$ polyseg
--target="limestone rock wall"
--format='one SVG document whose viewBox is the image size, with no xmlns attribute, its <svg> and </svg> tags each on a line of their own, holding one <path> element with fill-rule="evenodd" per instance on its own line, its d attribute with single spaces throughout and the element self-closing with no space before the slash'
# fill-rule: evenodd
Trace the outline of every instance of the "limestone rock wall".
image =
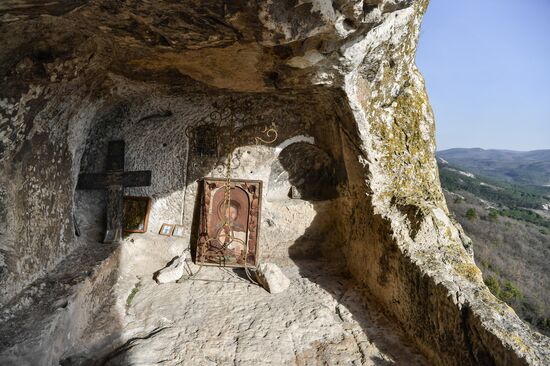
<svg viewBox="0 0 550 366">
<path fill-rule="evenodd" d="M 414 55 L 423 4 L 416 4 L 402 12 L 390 30 L 383 25 L 370 31 L 365 48 L 370 60 L 359 65 L 357 73 L 349 75 L 345 83 L 346 96 L 358 127 L 364 155 L 360 160 L 368 164 L 368 189 L 361 185 L 365 180 L 360 178 L 357 185 L 352 184 L 351 195 L 369 195 L 369 200 L 355 200 L 359 203 L 354 212 L 358 220 L 366 215 L 370 218 L 350 238 L 349 266 L 351 271 L 374 291 L 398 319 L 406 319 L 403 324 L 418 340 L 420 346 L 439 364 L 511 364 L 537 363 L 549 356 L 544 348 L 548 340 L 530 331 L 507 306 L 493 297 L 483 283 L 480 271 L 472 260 L 470 242 L 459 227 L 451 222 L 440 188 L 434 158 L 435 149 L 433 116 L 425 90 L 423 80 L 415 66 Z M 377 65 L 377 71 L 372 71 L 373 63 Z M 365 263 L 370 263 L 366 272 Z"/>
<path fill-rule="evenodd" d="M 14 64 L 5 60 L 0 113 L 1 138 L 0 163 L 2 173 L 0 179 L 3 213 L 1 218 L 0 257 L 0 305 L 6 301 L 23 286 L 39 276 L 54 265 L 74 248 L 74 233 L 72 217 L 72 197 L 75 169 L 79 162 L 79 155 L 82 148 L 82 137 L 101 102 L 90 95 L 89 85 L 84 85 L 82 79 L 55 83 L 46 73 L 44 64 L 37 60 L 33 61 L 28 57 L 24 57 Z M 67 66 L 69 74 L 78 74 L 77 70 Z"/>
<path fill-rule="evenodd" d="M 73 213 L 91 227 L 99 223 L 81 219 L 101 195 L 87 198 L 74 190 L 79 171 L 102 169 L 105 142 L 111 138 L 128 138 L 128 169 L 155 168 L 157 175 L 152 187 L 127 191 L 155 197 L 151 230 L 156 230 L 162 221 L 180 220 L 191 228 L 191 215 L 196 197 L 195 178 L 218 173 L 216 161 L 189 164 L 193 141 L 183 138 L 186 125 L 195 123 L 212 109 L 214 100 L 249 99 L 254 107 L 246 111 L 250 118 L 276 117 L 283 146 L 238 146 L 244 163 L 235 174 L 266 181 L 263 243 L 275 234 L 289 239 L 284 243 L 265 247 L 272 252 L 288 250 L 292 256 L 325 237 L 324 254 L 345 261 L 348 270 L 371 291 L 373 297 L 388 311 L 435 364 L 549 364 L 550 341 L 523 324 L 510 308 L 490 295 L 471 256 L 471 243 L 449 217 L 441 191 L 434 155 L 434 121 L 421 76 L 414 63 L 416 43 L 427 0 L 302 1 L 171 2 L 167 1 L 62 1 L 45 3 L 23 0 L 0 6 L 0 31 L 3 47 L 0 53 L 0 212 L 0 306 L 82 243 L 74 235 Z M 332 171 L 319 202 L 293 174 L 305 169 L 291 157 L 318 156 L 321 171 Z M 293 186 L 304 192 L 304 199 L 289 208 L 285 190 Z M 313 183 L 318 176 L 314 171 L 303 178 Z M 304 211 L 299 226 L 288 229 Z M 332 160 L 338 169 L 326 170 Z"/>
</svg>

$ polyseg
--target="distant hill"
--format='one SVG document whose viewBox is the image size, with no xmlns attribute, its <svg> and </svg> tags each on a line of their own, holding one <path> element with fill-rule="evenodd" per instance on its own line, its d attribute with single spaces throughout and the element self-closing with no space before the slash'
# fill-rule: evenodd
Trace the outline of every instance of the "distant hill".
<svg viewBox="0 0 550 366">
<path fill-rule="evenodd" d="M 494 208 L 503 209 L 507 208 L 512 209 L 550 210 L 550 187 L 546 187 L 546 192 L 542 192 L 534 186 L 513 183 L 494 177 L 489 177 L 467 170 L 461 166 L 452 165 L 445 159 L 438 157 L 438 164 L 442 186 L 449 191 L 454 192 L 463 191 L 468 192 L 487 202 Z"/>
<path fill-rule="evenodd" d="M 437 152 L 437 156 L 443 159 L 452 165 L 459 166 L 468 170 L 475 174 L 480 174 L 491 177 L 511 183 L 536 186 L 541 187 L 547 187 L 550 193 L 550 149 L 529 151 L 525 152 L 519 151 L 491 149 L 487 150 L 479 148 L 455 148 Z"/>
<path fill-rule="evenodd" d="M 451 157 L 448 161 L 440 155 L 438 161 L 440 178 L 449 209 L 454 217 L 460 222 L 466 233 L 472 239 L 476 262 L 482 271 L 484 280 L 493 294 L 513 307 L 520 317 L 528 322 L 539 331 L 550 336 L 550 260 L 550 195 L 538 193 L 544 188 L 531 185 L 523 185 L 494 177 L 487 177 L 457 165 L 452 165 L 449 161 L 457 161 Z M 454 149 L 454 153 L 444 155 L 459 155 L 461 160 L 465 155 L 474 156 L 486 156 L 486 150 L 476 149 Z M 499 161 L 503 162 L 516 152 L 500 151 Z M 535 157 L 539 158 L 545 155 L 536 153 Z M 488 153 L 493 158 L 499 154 Z M 548 149 L 545 154 L 550 154 Z"/>
</svg>

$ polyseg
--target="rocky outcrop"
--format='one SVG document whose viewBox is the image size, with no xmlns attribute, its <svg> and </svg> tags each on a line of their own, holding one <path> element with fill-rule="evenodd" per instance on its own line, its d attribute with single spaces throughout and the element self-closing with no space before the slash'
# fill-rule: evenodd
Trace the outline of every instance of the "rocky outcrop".
<svg viewBox="0 0 550 366">
<path fill-rule="evenodd" d="M 166 283 L 175 282 L 181 278 L 184 274 L 184 270 L 185 256 L 179 256 L 172 259 L 167 265 L 167 266 L 158 271 L 158 272 L 155 276 L 155 280 L 158 284 L 162 284 Z"/>
<path fill-rule="evenodd" d="M 76 178 L 81 170 L 101 169 L 103 146 L 112 137 L 128 139 L 129 165 L 154 164 L 152 188 L 136 192 L 153 196 L 152 224 L 180 218 L 181 211 L 193 213 L 197 178 L 217 171 L 217 159 L 197 159 L 193 140 L 185 137 L 186 126 L 196 125 L 214 111 L 239 105 L 250 125 L 275 122 L 281 138 L 279 146 L 252 146 L 242 143 L 239 176 L 280 180 L 266 196 L 274 199 L 264 207 L 262 226 L 273 235 L 264 252 L 288 251 L 291 259 L 321 251 L 347 268 L 373 295 L 376 301 L 399 323 L 433 363 L 449 365 L 488 364 L 549 364 L 550 341 L 524 325 L 510 308 L 489 293 L 472 258 L 470 242 L 450 217 L 441 191 L 434 154 L 434 121 L 422 78 L 413 61 L 421 20 L 427 0 L 302 1 L 215 1 L 193 2 L 145 1 L 135 2 L 110 0 L 41 2 L 22 0 L 0 5 L 0 28 L 3 48 L 0 52 L 0 169 L 0 306 L 85 242 L 74 235 L 75 219 L 92 198 L 75 194 Z M 282 189 L 291 186 L 299 190 L 321 180 L 332 187 L 318 197 L 308 191 L 294 206 L 280 203 Z M 313 159 L 303 164 L 290 163 L 286 155 Z M 187 214 L 182 221 L 191 233 L 193 214 Z M 311 167 L 310 173 L 304 173 L 302 166 Z M 324 154 L 310 153 L 319 148 Z"/>
<path fill-rule="evenodd" d="M 288 279 L 277 265 L 273 263 L 261 263 L 257 269 L 256 276 L 257 280 L 261 286 L 265 288 L 269 293 L 275 294 L 280 293 L 286 290 L 290 284 L 290 280 Z"/>
</svg>

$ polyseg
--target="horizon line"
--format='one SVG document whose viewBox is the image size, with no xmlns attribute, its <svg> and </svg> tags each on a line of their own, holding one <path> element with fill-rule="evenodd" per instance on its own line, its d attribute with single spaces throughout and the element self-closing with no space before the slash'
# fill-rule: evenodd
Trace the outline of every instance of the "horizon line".
<svg viewBox="0 0 550 366">
<path fill-rule="evenodd" d="M 451 147 L 449 148 L 444 148 L 440 149 L 438 148 L 437 147 L 436 152 L 446 151 L 447 150 L 460 149 L 475 150 L 473 149 L 480 150 L 488 151 L 495 150 L 502 151 L 519 152 L 523 152 L 544 151 L 550 151 L 550 147 L 548 148 L 536 148 L 528 150 L 524 150 L 501 148 L 493 148 L 471 147 Z"/>
</svg>

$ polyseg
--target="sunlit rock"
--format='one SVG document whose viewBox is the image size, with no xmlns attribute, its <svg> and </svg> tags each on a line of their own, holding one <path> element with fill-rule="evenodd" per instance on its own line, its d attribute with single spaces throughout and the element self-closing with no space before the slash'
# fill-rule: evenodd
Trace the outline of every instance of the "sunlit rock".
<svg viewBox="0 0 550 366">
<path fill-rule="evenodd" d="M 496 364 L 503 365 L 550 364 L 550 341 L 521 322 L 514 311 L 490 294 L 472 258 L 470 241 L 450 218 L 440 186 L 435 156 L 434 120 L 422 77 L 414 62 L 421 21 L 428 0 L 297 1 L 70 1 L 42 2 L 21 0 L 0 5 L 0 170 L 0 364 L 84 364 L 90 360 L 105 364 L 211 364 L 258 364 L 268 351 L 274 364 L 364 364 L 384 362 L 453 365 Z M 157 286 L 152 274 L 195 242 L 201 194 L 197 181 L 205 177 L 225 178 L 228 154 L 232 154 L 232 178 L 263 181 L 259 237 L 261 261 L 277 263 L 294 285 L 275 297 L 228 269 L 202 269 L 194 280 Z M 105 171 L 108 142 L 124 139 L 126 148 L 124 171 L 152 171 L 151 185 L 125 188 L 124 195 L 149 197 L 152 201 L 147 231 L 119 244 L 104 244 L 107 195 L 102 191 L 76 190 L 80 173 Z M 199 129 L 229 110 L 239 111 L 236 146 L 229 145 L 226 132 L 211 140 Z M 181 238 L 158 235 L 164 223 L 184 226 Z M 255 140 L 268 126 L 277 129 L 277 140 L 271 144 Z M 386 339 L 375 328 L 384 318 Z M 224 121 L 211 130 L 223 131 Z"/>
</svg>

